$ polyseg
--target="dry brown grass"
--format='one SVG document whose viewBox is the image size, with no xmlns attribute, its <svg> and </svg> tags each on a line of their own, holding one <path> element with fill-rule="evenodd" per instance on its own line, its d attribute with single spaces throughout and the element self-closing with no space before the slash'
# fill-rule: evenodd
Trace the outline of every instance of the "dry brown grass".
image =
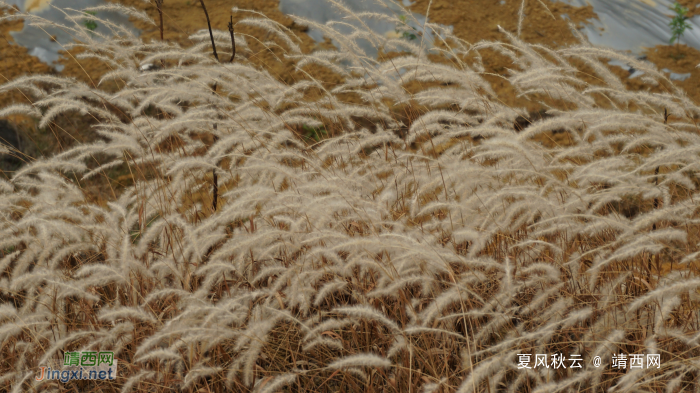
<svg viewBox="0 0 700 393">
<path fill-rule="evenodd" d="M 237 32 L 235 63 L 213 61 L 208 30 L 191 38 L 200 44 L 188 49 L 169 42 L 145 44 L 134 36 L 95 41 L 77 27 L 74 32 L 88 42 L 86 54 L 99 55 L 115 69 L 107 77 L 120 87 L 114 92 L 58 77 L 33 76 L 0 89 L 21 89 L 34 103 L 12 111 L 31 114 L 48 127 L 63 116 L 90 118 L 99 139 L 79 143 L 64 153 L 26 165 L 8 181 L 0 180 L 0 390 L 17 391 L 357 392 L 414 392 L 697 391 L 699 226 L 697 206 L 698 109 L 648 64 L 648 81 L 669 89 L 667 93 L 625 92 L 595 59 L 622 55 L 582 45 L 554 51 L 524 43 L 503 30 L 504 42 L 466 43 L 446 34 L 447 61 L 433 61 L 422 47 L 374 36 L 382 46 L 404 45 L 406 52 L 376 61 L 353 49 L 353 40 L 325 27 L 346 48 L 342 52 L 303 54 L 296 50 L 292 32 L 265 19 L 245 22 L 269 30 L 266 45 L 279 52 L 280 61 L 329 61 L 339 73 L 329 84 L 312 76 L 285 84 L 251 62 L 250 38 Z M 120 363 L 115 381 L 35 381 L 33 375 L 47 359 L 86 349 L 113 350 Z M 525 98 L 550 109 L 545 113 L 507 107 L 488 86 L 478 55 L 478 51 L 497 51 L 514 62 L 505 81 Z M 584 368 L 522 370 L 517 367 L 518 354 L 582 354 Z M 621 371 L 610 366 L 612 353 L 659 353 L 661 368 Z M 212 31 L 221 59 L 228 59 L 228 32 Z M 159 71 L 138 72 L 138 64 L 146 61 L 167 65 Z M 583 81 L 578 75 L 598 71 L 604 75 Z M 593 356 L 602 356 L 603 366 L 593 367 Z M 674 115 L 667 123 L 663 109 Z"/>
</svg>

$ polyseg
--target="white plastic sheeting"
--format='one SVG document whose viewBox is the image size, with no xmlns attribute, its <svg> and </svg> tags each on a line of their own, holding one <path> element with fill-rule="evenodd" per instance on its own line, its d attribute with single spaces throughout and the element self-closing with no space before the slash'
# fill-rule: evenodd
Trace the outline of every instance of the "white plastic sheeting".
<svg viewBox="0 0 700 393">
<path fill-rule="evenodd" d="M 25 24 L 24 28 L 18 32 L 11 32 L 15 42 L 27 48 L 30 54 L 37 57 L 43 62 L 54 66 L 59 72 L 63 69 L 62 65 L 56 63 L 59 59 L 58 51 L 63 50 L 63 45 L 73 41 L 73 37 L 66 31 L 60 28 L 46 27 L 42 30 Z M 64 14 L 60 9 L 70 8 L 78 10 L 105 4 L 104 0 L 63 0 L 45 1 L 3 0 L 8 4 L 18 6 L 22 12 L 28 11 L 47 20 L 61 24 L 68 24 Z M 128 27 L 136 34 L 138 33 L 126 16 L 113 12 L 98 12 L 97 17 Z M 95 32 L 104 32 L 105 27 L 100 27 L 98 22 Z M 41 7 L 36 7 L 37 3 L 41 3 Z M 32 7 L 27 10 L 27 6 Z"/>
<path fill-rule="evenodd" d="M 645 47 L 653 47 L 657 45 L 669 45 L 671 36 L 669 24 L 674 13 L 671 9 L 675 1 L 665 0 L 556 0 L 578 7 L 591 5 L 599 18 L 590 20 L 582 30 L 592 44 L 641 55 Z M 343 16 L 329 0 L 280 0 L 280 9 L 283 13 L 292 14 L 322 23 L 334 20 L 342 20 Z M 401 9 L 387 0 L 382 5 L 372 0 L 334 0 L 343 4 L 354 12 L 401 13 Z M 700 50 L 700 15 L 687 20 L 694 29 L 686 31 L 680 42 Z M 395 26 L 384 21 L 362 20 L 374 31 L 382 35 L 394 30 Z M 311 28 L 309 35 L 317 41 L 323 41 L 322 32 Z M 413 13 L 422 25 L 426 17 Z M 404 6 L 411 4 L 408 0 L 401 0 Z M 358 25 L 357 21 L 343 20 L 354 25 Z M 520 0 L 507 0 L 507 1 L 520 3 Z M 413 26 L 420 30 L 422 26 Z M 501 4 L 505 4 L 505 0 L 501 0 Z"/>
<path fill-rule="evenodd" d="M 589 20 L 581 30 L 593 45 L 632 53 L 639 56 L 644 52 L 644 48 L 670 44 L 671 32 L 669 24 L 674 14 L 671 8 L 675 1 L 665 0 L 556 0 L 578 7 L 591 5 L 598 18 Z M 399 14 L 403 13 L 400 7 L 389 0 L 384 0 L 380 3 L 374 0 L 280 0 L 280 9 L 283 13 L 295 15 L 321 23 L 325 23 L 336 20 L 358 26 L 362 23 L 356 20 L 343 19 L 344 14 L 331 2 L 341 3 L 354 12 L 375 12 L 387 14 Z M 693 29 L 686 30 L 680 42 L 700 50 L 700 15 L 687 20 Z M 384 21 L 362 19 L 363 23 L 378 34 L 389 34 L 395 29 L 395 25 Z M 610 64 L 618 65 L 630 71 L 631 78 L 642 75 L 642 71 L 636 71 L 628 65 L 618 61 L 611 61 Z M 371 58 L 376 56 L 376 50 L 368 42 L 359 44 Z M 320 30 L 311 28 L 308 33 L 317 42 L 323 41 L 323 35 Z M 665 70 L 673 80 L 684 80 L 690 77 L 690 73 L 680 74 Z M 425 16 L 413 13 L 420 25 L 410 24 L 420 32 L 425 21 Z M 410 0 L 402 0 L 404 7 L 411 5 Z M 427 43 L 432 42 L 432 37 L 427 33 Z M 505 4 L 506 0 L 499 0 L 501 4 Z M 521 0 L 507 0 L 519 3 Z"/>
<path fill-rule="evenodd" d="M 334 2 L 341 4 L 346 7 L 354 13 L 370 12 L 387 15 L 403 15 L 412 14 L 418 23 L 414 22 L 411 17 L 406 17 L 407 24 L 425 36 L 424 47 L 428 48 L 434 40 L 430 30 L 426 33 L 422 30 L 426 19 L 425 16 L 405 10 L 396 2 L 389 0 L 348 0 L 344 1 L 330 0 L 280 0 L 279 8 L 282 13 L 293 15 L 325 24 L 330 21 L 340 21 L 362 29 L 368 28 L 380 35 L 386 35 L 395 32 L 397 25 L 391 22 L 372 18 L 363 18 L 359 20 L 354 18 L 344 19 L 346 15 Z M 367 41 L 361 39 L 357 41 L 368 57 L 376 57 L 377 49 Z M 307 34 L 319 43 L 325 39 L 321 30 L 314 28 L 310 28 Z M 336 29 L 344 33 L 350 33 L 353 29 L 349 26 L 336 26 Z M 403 7 L 407 7 L 413 4 L 410 0 L 402 0 Z"/>
<path fill-rule="evenodd" d="M 671 37 L 670 21 L 675 14 L 671 8 L 676 1 L 662 0 L 558 0 L 574 6 L 582 6 L 591 5 L 599 18 L 590 21 L 583 30 L 591 43 L 597 46 L 603 46 L 617 50 L 628 51 L 638 55 L 642 53 L 645 47 L 649 48 L 659 45 L 669 45 Z M 681 43 L 700 50 L 700 16 L 696 16 L 687 20 L 693 29 L 684 32 Z"/>
</svg>

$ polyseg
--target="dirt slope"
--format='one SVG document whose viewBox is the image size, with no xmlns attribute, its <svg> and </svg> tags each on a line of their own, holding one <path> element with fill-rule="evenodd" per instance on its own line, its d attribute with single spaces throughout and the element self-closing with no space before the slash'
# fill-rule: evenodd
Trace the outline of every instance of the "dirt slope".
<svg viewBox="0 0 700 393">
<path fill-rule="evenodd" d="M 497 24 L 511 32 L 517 32 L 518 22 L 518 15 L 522 2 L 518 0 L 478 0 L 427 0 L 417 0 L 410 10 L 426 15 L 430 3 L 429 19 L 433 22 L 454 26 L 454 31 L 458 37 L 472 43 L 482 40 L 506 40 L 503 34 L 498 32 Z M 528 43 L 536 43 L 558 48 L 578 43 L 568 25 L 569 20 L 579 26 L 589 19 L 598 18 L 591 6 L 581 8 L 573 7 L 563 3 L 546 0 L 527 0 L 521 30 L 521 38 Z M 700 63 L 700 51 L 685 45 L 674 46 L 660 45 L 646 51 L 647 60 L 657 65 L 659 69 L 666 68 L 675 73 L 691 73 L 691 77 L 683 81 L 672 81 L 678 86 L 684 89 L 696 103 L 700 103 L 700 70 L 694 67 Z M 629 79 L 629 72 L 617 66 L 609 66 L 631 90 L 643 90 L 660 91 L 664 87 L 653 88 L 645 84 L 638 78 Z M 510 62 L 505 58 L 494 53 L 483 53 L 486 65 L 491 67 L 491 72 L 500 73 L 506 67 L 511 67 Z M 503 88 L 497 77 L 488 77 L 498 94 L 511 105 L 528 106 L 525 102 L 516 99 L 508 87 Z M 691 16 L 700 11 L 696 6 L 700 4 L 700 0 L 685 0 L 680 2 L 691 11 L 687 14 Z"/>
<path fill-rule="evenodd" d="M 506 40 L 505 36 L 497 31 L 497 24 L 512 32 L 517 32 L 519 10 L 522 3 L 518 0 L 433 0 L 428 12 L 429 0 L 418 0 L 410 9 L 423 14 L 429 13 L 429 21 L 452 25 L 458 37 L 473 43 L 483 40 Z M 546 0 L 527 0 L 521 36 L 526 41 L 556 47 L 571 45 L 577 42 L 568 26 L 569 20 L 578 25 L 596 16 L 591 6 L 576 8 L 563 3 Z M 230 17 L 235 21 L 255 15 L 241 12 L 232 13 L 231 8 L 250 9 L 263 13 L 292 30 L 299 36 L 301 49 L 307 52 L 315 48 L 329 46 L 329 42 L 319 45 L 304 33 L 305 28 L 294 24 L 291 19 L 280 13 L 277 0 L 206 0 L 213 28 L 225 30 Z M 0 22 L 0 82 L 11 80 L 23 74 L 56 72 L 28 54 L 26 49 L 13 43 L 9 32 L 22 29 L 22 21 Z M 700 64 L 700 51 L 683 45 L 678 47 L 660 46 L 647 50 L 648 60 L 663 68 L 679 73 L 691 72 L 691 78 L 672 82 L 684 89 L 692 99 L 700 103 L 700 86 L 697 82 L 700 72 L 694 65 Z M 206 20 L 200 2 L 196 0 L 166 0 L 163 6 L 165 39 L 174 40 L 185 46 L 190 45 L 188 35 L 206 27 Z M 40 153 L 60 149 L 74 141 L 90 138 L 90 133 L 83 131 L 89 124 L 77 124 L 66 121 L 60 124 L 48 134 L 38 132 L 30 119 L 12 116 L 11 120 L 35 139 Z M 242 29 L 237 33 L 246 34 L 248 42 L 254 52 L 249 58 L 254 63 L 263 64 L 272 73 L 288 83 L 305 77 L 296 71 L 290 61 L 279 61 L 281 53 L 264 49 L 256 40 L 264 40 L 265 33 L 254 29 Z M 98 60 L 78 60 L 71 56 L 64 56 L 62 63 L 65 67 L 61 74 L 75 77 L 89 83 L 96 81 L 108 70 Z M 486 75 L 503 102 L 533 111 L 540 110 L 535 104 L 517 98 L 510 86 L 497 76 Z M 505 76 L 507 67 L 512 67 L 508 59 L 491 51 L 484 51 L 482 55 L 488 72 Z M 653 88 L 646 85 L 639 78 L 629 79 L 627 71 L 615 66 L 610 67 L 630 89 L 659 91 L 664 86 Z M 152 19 L 159 20 L 155 4 L 137 0 L 113 0 L 147 12 Z M 141 29 L 144 40 L 160 40 L 158 27 L 134 20 L 135 27 Z M 314 68 L 307 70 L 331 86 L 338 78 L 322 68 Z M 26 101 L 19 93 L 0 94 L 0 105 L 5 107 L 8 103 Z M 681 3 L 693 11 L 700 0 L 686 0 Z"/>
</svg>

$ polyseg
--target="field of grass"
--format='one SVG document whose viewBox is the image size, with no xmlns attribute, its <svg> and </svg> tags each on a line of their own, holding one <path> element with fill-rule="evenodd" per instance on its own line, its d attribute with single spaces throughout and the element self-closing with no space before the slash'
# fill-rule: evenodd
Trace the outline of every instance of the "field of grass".
<svg viewBox="0 0 700 393">
<path fill-rule="evenodd" d="M 229 31 L 201 28 L 190 48 L 168 40 L 146 42 L 96 16 L 96 24 L 111 28 L 110 36 L 86 29 L 83 12 L 74 12 L 73 32 L 84 57 L 95 57 L 110 71 L 93 84 L 58 75 L 27 75 L 0 86 L 0 92 L 20 92 L 31 100 L 0 108 L 0 116 L 29 115 L 41 130 L 69 120 L 90 127 L 94 140 L 77 142 L 65 151 L 29 162 L 0 183 L 0 390 L 12 392 L 462 392 L 700 392 L 700 314 L 698 174 L 700 108 L 650 63 L 589 45 L 582 36 L 578 45 L 557 49 L 521 41 L 516 32 L 501 29 L 502 41 L 464 42 L 438 25 L 427 24 L 440 38 L 436 49 L 403 33 L 391 39 L 360 28 L 350 35 L 337 33 L 333 24 L 316 26 L 339 43 L 339 49 L 303 53 L 294 32 L 256 12 L 233 10 L 242 15 Z M 117 379 L 102 381 L 35 380 L 38 370 L 69 351 L 113 351 L 119 362 Z M 484 77 L 483 53 L 505 56 L 512 65 L 497 76 L 521 97 L 545 109 L 539 113 L 506 105 Z M 618 58 L 645 72 L 644 82 L 662 92 L 629 91 L 604 64 Z M 293 62 L 302 79 L 284 83 L 255 59 L 262 47 L 279 62 Z M 581 359 L 581 368 L 533 366 L 536 354 Z M 620 367 L 619 355 L 659 355 L 659 367 Z M 356 40 L 366 39 L 383 52 L 379 60 L 364 55 Z M 128 7 L 108 6 L 157 26 L 161 22 Z M 256 35 L 240 33 L 246 25 L 264 33 Z M 360 21 L 384 16 L 347 14 Z M 33 15 L 23 15 L 28 23 L 46 23 Z M 525 354 L 532 358 L 529 369 L 519 365 Z"/>
</svg>

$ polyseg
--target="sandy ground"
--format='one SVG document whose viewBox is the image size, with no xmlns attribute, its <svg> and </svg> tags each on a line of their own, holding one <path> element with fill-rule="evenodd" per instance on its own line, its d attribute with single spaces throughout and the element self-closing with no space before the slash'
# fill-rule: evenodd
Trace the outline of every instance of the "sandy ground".
<svg viewBox="0 0 700 393">
<path fill-rule="evenodd" d="M 700 7 L 696 7 L 700 2 L 697 0 L 677 0 L 675 1 L 688 9 L 687 17 L 692 17 L 697 15 L 700 15 Z"/>
<path fill-rule="evenodd" d="M 26 0 L 25 3 L 24 9 L 28 12 L 35 12 L 43 10 L 49 7 L 51 3 L 51 0 Z"/>
<path fill-rule="evenodd" d="M 209 0 L 205 2 L 213 29 L 226 31 L 231 15 L 235 24 L 240 19 L 255 17 L 255 14 L 239 12 L 232 13 L 231 9 L 235 7 L 261 12 L 293 31 L 301 40 L 300 46 L 306 53 L 317 47 L 314 41 L 303 32 L 307 29 L 293 23 L 292 19 L 281 13 L 278 9 L 278 2 L 274 0 Z M 206 28 L 207 22 L 199 0 L 166 0 L 163 5 L 164 33 L 164 39 L 175 41 L 184 47 L 192 45 L 192 41 L 188 38 L 191 34 Z M 275 54 L 263 49 L 261 45 L 256 43 L 254 38 L 250 38 L 246 40 L 255 53 L 248 58 L 254 63 L 265 64 L 268 71 L 287 82 L 291 82 L 301 76 L 293 71 L 292 62 L 281 63 L 275 59 Z M 151 18 L 158 23 L 159 19 L 157 10 L 154 4 L 148 4 L 141 0 L 113 0 L 115 2 L 146 11 Z M 132 20 L 135 26 L 141 30 L 141 36 L 145 41 L 160 40 L 160 32 L 158 27 L 138 20 Z M 78 68 L 76 62 L 72 60 L 62 62 L 67 66 L 63 73 L 74 74 Z M 261 31 L 254 29 L 243 29 L 235 33 L 250 35 L 252 37 L 260 37 L 264 35 Z M 84 62 L 80 59 L 79 63 L 90 68 L 90 61 Z M 99 74 L 99 70 L 90 70 L 91 76 Z"/>
<path fill-rule="evenodd" d="M 56 126 L 47 131 L 36 130 L 36 121 L 22 116 L 11 116 L 7 119 L 31 139 L 36 147 L 35 152 L 39 154 L 48 154 L 61 151 L 73 143 L 89 140 L 92 136 L 89 123 L 76 123 L 74 119 L 58 117 Z M 40 62 L 36 57 L 29 55 L 27 49 L 14 43 L 10 32 L 23 29 L 23 21 L 2 21 L 0 25 L 0 83 L 13 80 L 23 75 L 51 73 L 58 74 L 54 69 Z M 164 39 L 174 40 L 184 46 L 188 46 L 192 43 L 187 37 L 198 30 L 206 28 L 206 19 L 198 0 L 165 0 L 164 12 Z M 279 12 L 277 0 L 206 1 L 213 28 L 226 30 L 233 6 L 251 9 L 264 13 L 297 33 L 302 41 L 300 46 L 307 52 L 318 46 L 303 32 L 304 28 L 294 25 L 291 19 Z M 92 59 L 75 59 L 76 50 L 64 56 L 61 62 L 66 68 L 59 74 L 76 78 L 90 84 L 95 84 L 109 68 L 100 62 Z M 249 45 L 255 53 L 248 57 L 253 63 L 266 64 L 267 69 L 284 81 L 292 82 L 301 76 L 293 71 L 292 62 L 281 63 L 275 59 L 275 54 L 264 50 L 251 39 Z M 27 103 L 28 99 L 16 90 L 0 94 L 0 107 L 5 107 L 13 103 Z M 158 21 L 158 16 L 155 6 L 139 0 L 125 0 L 120 3 L 146 11 L 154 20 Z M 149 24 L 134 20 L 135 26 L 142 30 L 142 37 L 146 40 L 160 39 L 160 30 Z M 45 6 L 46 1 L 30 1 L 29 6 L 36 7 Z M 240 13 L 234 14 L 234 21 L 252 15 Z M 261 36 L 260 32 L 252 30 L 240 32 L 254 36 Z M 327 75 L 322 78 L 333 82 L 335 76 Z"/>
<path fill-rule="evenodd" d="M 521 0 L 506 0 L 503 5 L 497 0 L 433 0 L 429 13 L 430 21 L 453 26 L 457 36 L 473 44 L 481 40 L 507 40 L 497 29 L 497 24 L 512 32 L 517 31 L 518 16 Z M 528 42 L 560 47 L 577 43 L 563 15 L 567 16 L 575 25 L 596 17 L 591 6 L 578 8 L 558 2 L 527 0 L 521 37 Z M 206 0 L 213 28 L 225 30 L 233 7 L 256 10 L 265 14 L 294 31 L 300 37 L 302 50 L 309 52 L 315 48 L 328 46 L 329 42 L 319 45 L 304 33 L 305 28 L 294 24 L 291 19 L 279 12 L 277 0 Z M 691 77 L 685 80 L 672 82 L 684 89 L 695 102 L 700 103 L 700 70 L 694 67 L 700 63 L 700 51 L 683 45 L 678 47 L 658 46 L 647 51 L 648 60 L 663 68 L 679 73 L 691 72 Z M 22 21 L 0 23 L 0 81 L 11 80 L 23 74 L 55 72 L 36 58 L 28 55 L 26 49 L 11 43 L 10 31 L 22 29 Z M 164 9 L 164 39 L 174 40 L 184 46 L 190 45 L 189 35 L 207 26 L 199 0 L 165 0 Z M 15 117 L 8 120 L 23 128 L 38 141 L 39 151 L 60 150 L 73 142 L 89 139 L 90 134 L 80 131 L 90 124 L 62 123 L 47 136 L 37 131 L 30 119 Z M 303 79 L 303 74 L 296 72 L 291 62 L 275 60 L 281 55 L 264 49 L 252 39 L 263 34 L 253 28 L 236 32 L 252 37 L 247 40 L 254 53 L 248 57 L 253 63 L 262 64 L 274 75 L 287 82 Z M 97 81 L 107 70 L 100 62 L 93 60 L 77 60 L 71 56 L 64 56 L 62 63 L 65 67 L 61 74 L 75 77 L 89 83 Z M 534 111 L 541 109 L 536 104 L 517 98 L 509 85 L 496 76 L 486 76 L 504 103 Z M 484 51 L 482 55 L 488 72 L 505 75 L 505 67 L 512 67 L 508 59 L 491 51 Z M 628 80 L 629 72 L 619 67 L 609 66 L 631 90 L 661 91 L 662 87 L 650 88 L 638 78 Z M 158 21 L 158 14 L 154 4 L 138 0 L 114 0 L 147 12 L 151 18 Z M 134 20 L 135 26 L 142 30 L 142 36 L 146 41 L 161 39 L 158 27 Z M 322 68 L 306 69 L 331 87 L 339 79 Z M 0 106 L 27 100 L 16 92 L 0 95 Z M 430 0 L 418 0 L 411 9 L 425 16 Z M 700 0 L 684 0 L 680 1 L 694 13 Z M 234 22 L 252 14 L 238 12 L 233 14 Z"/>
<path fill-rule="evenodd" d="M 499 1 L 448 0 L 433 0 L 429 16 L 430 21 L 454 26 L 455 35 L 469 42 L 475 43 L 481 40 L 498 40 L 505 41 L 506 37 L 497 31 L 497 24 L 511 32 L 517 32 L 518 14 L 521 4 L 521 0 L 507 0 L 501 5 Z M 556 48 L 579 44 L 568 26 L 569 21 L 563 18 L 564 13 L 576 26 L 597 17 L 591 6 L 578 8 L 559 2 L 527 0 L 524 19 L 521 30 L 521 37 L 525 42 L 542 44 Z M 700 51 L 685 45 L 674 47 L 664 45 L 648 49 L 645 53 L 647 60 L 657 65 L 659 69 L 666 68 L 676 73 L 691 73 L 690 79 L 672 82 L 683 89 L 696 103 L 700 103 L 700 70 L 694 67 L 700 63 Z M 508 85 L 503 86 L 498 77 L 484 76 L 490 81 L 502 100 L 508 104 L 533 110 L 538 110 L 533 104 L 517 99 Z M 629 72 L 617 66 L 610 66 L 611 70 L 620 77 L 630 90 L 662 91 L 663 87 L 650 87 L 638 78 L 629 79 Z M 513 65 L 508 59 L 492 52 L 482 54 L 486 65 L 492 72 L 505 75 L 502 70 Z M 430 0 L 417 0 L 411 10 L 426 15 Z M 700 0 L 680 0 L 682 4 L 691 10 L 687 15 L 693 15 Z M 588 81 L 586 77 L 582 74 L 581 79 Z"/>
</svg>

